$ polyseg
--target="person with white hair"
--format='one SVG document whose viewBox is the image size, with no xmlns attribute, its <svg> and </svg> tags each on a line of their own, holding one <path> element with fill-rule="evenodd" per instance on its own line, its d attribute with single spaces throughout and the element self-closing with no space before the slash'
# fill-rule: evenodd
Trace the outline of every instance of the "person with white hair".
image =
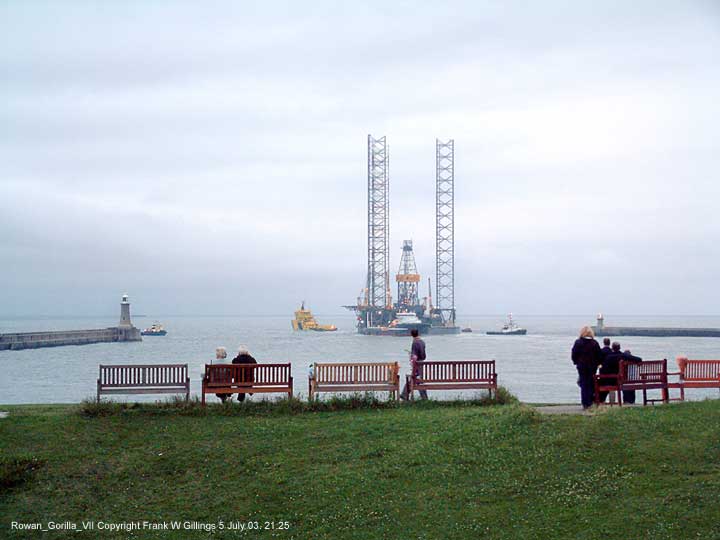
<svg viewBox="0 0 720 540">
<path fill-rule="evenodd" d="M 248 348 L 244 345 L 241 345 L 238 349 L 238 354 L 232 361 L 233 364 L 258 364 L 254 357 L 250 355 Z M 244 373 L 243 382 L 254 382 L 254 368 L 243 369 Z M 238 393 L 238 401 L 244 401 L 246 394 L 244 393 Z"/>
<path fill-rule="evenodd" d="M 215 351 L 216 353 L 216 359 L 217 363 L 225 363 L 223 362 L 227 357 L 227 353 L 226 348 L 222 346 L 218 346 Z M 215 394 L 224 404 L 228 396 L 228 394 Z M 212 365 L 212 360 L 211 363 Z"/>
</svg>

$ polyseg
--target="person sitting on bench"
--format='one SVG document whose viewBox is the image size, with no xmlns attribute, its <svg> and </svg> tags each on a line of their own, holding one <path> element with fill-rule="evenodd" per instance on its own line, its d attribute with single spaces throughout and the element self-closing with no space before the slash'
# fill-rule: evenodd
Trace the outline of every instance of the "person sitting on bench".
<svg viewBox="0 0 720 540">
<path fill-rule="evenodd" d="M 632 355 L 630 351 L 621 352 L 621 345 L 618 341 L 612 343 L 611 348 L 612 352 L 604 357 L 599 372 L 601 374 L 610 374 L 617 375 L 619 372 L 619 364 L 621 360 L 638 362 L 642 362 L 642 358 Z M 629 404 L 635 404 L 635 390 L 623 391 L 623 402 Z M 607 378 L 600 381 L 600 385 L 611 385 L 616 383 L 616 378 Z M 604 402 L 608 394 L 607 390 L 599 393 L 599 401 Z"/>
<path fill-rule="evenodd" d="M 217 363 L 222 363 L 227 357 L 227 352 L 225 347 L 217 347 L 215 351 L 216 353 L 216 359 Z M 227 394 L 216 394 L 216 398 L 217 396 L 224 404 L 228 396 Z M 211 363 L 212 365 L 212 360 Z"/>
<path fill-rule="evenodd" d="M 251 356 L 246 346 L 242 345 L 238 349 L 238 354 L 232 361 L 233 364 L 257 364 L 255 358 Z M 254 369 L 245 369 L 245 382 L 254 383 Z M 246 394 L 244 393 L 238 393 L 238 401 L 244 401 Z"/>
</svg>

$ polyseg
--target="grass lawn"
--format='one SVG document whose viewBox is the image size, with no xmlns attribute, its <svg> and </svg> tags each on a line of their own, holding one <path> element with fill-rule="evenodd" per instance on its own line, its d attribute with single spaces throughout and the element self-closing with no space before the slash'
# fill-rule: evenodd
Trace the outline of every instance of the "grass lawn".
<svg viewBox="0 0 720 540">
<path fill-rule="evenodd" d="M 641 408 L 603 411 L 591 416 L 543 416 L 522 405 L 488 406 L 451 406 L 418 403 L 396 407 L 301 413 L 264 411 L 230 412 L 218 406 L 205 412 L 140 407 L 95 417 L 82 416 L 78 406 L 4 406 L 11 416 L 0 420 L 0 453 L 3 469 L 0 490 L 0 538 L 229 538 L 496 539 L 641 539 L 720 538 L 720 400 Z M 10 522 L 65 522 L 77 522 L 190 521 L 216 524 L 275 522 L 276 529 L 210 532 L 200 529 L 168 531 L 11 532 Z"/>
</svg>

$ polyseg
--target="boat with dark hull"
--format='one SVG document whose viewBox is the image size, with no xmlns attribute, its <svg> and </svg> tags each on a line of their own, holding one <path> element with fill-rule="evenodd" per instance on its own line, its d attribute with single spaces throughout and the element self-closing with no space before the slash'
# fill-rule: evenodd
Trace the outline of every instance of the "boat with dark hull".
<svg viewBox="0 0 720 540">
<path fill-rule="evenodd" d="M 163 336 L 167 335 L 167 331 L 164 329 L 163 325 L 158 322 L 154 322 L 149 328 L 144 329 L 141 333 L 142 336 Z"/>
<path fill-rule="evenodd" d="M 515 324 L 512 318 L 512 314 L 509 314 L 507 323 L 503 326 L 501 330 L 497 331 L 487 331 L 486 334 L 489 335 L 526 335 L 528 331 L 524 328 L 522 328 Z"/>
</svg>

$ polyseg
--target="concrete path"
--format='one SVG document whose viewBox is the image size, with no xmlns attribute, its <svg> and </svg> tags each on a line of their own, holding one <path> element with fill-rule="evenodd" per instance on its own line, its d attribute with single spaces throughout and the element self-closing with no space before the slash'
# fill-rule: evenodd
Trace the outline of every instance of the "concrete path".
<svg viewBox="0 0 720 540">
<path fill-rule="evenodd" d="M 533 408 L 538 412 L 545 414 L 553 415 L 560 414 L 579 415 L 586 414 L 590 414 L 583 410 L 582 406 L 578 404 L 579 405 L 558 405 L 536 406 Z"/>
</svg>

